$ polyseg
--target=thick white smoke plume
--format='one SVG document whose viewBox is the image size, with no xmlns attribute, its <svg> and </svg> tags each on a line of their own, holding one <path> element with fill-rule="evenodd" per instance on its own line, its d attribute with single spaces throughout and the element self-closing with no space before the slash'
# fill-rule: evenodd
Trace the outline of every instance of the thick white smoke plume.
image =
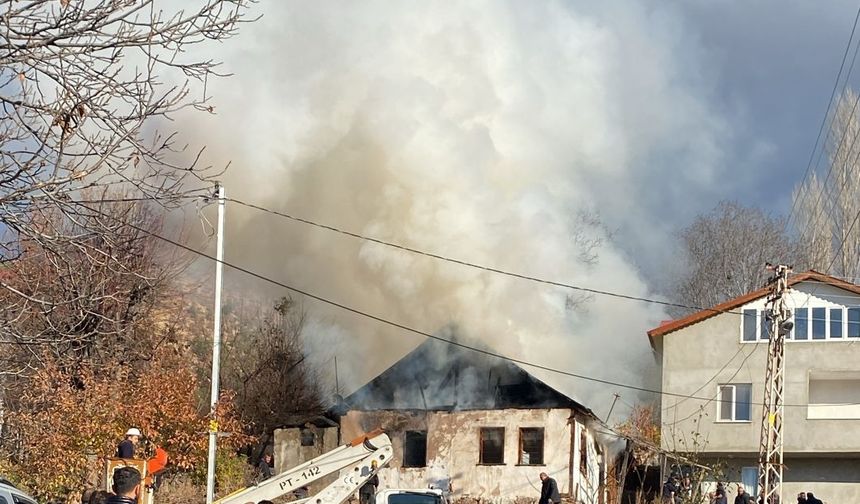
<svg viewBox="0 0 860 504">
<path fill-rule="evenodd" d="M 505 2 L 264 2 L 257 7 L 264 16 L 219 56 L 235 77 L 210 85 L 218 116 L 198 124 L 200 135 L 219 158 L 233 160 L 225 182 L 230 196 L 428 251 L 516 272 L 638 296 L 653 296 L 637 271 L 637 263 L 665 254 L 667 228 L 656 216 L 688 208 L 674 200 L 681 194 L 698 191 L 712 179 L 722 130 L 696 80 L 695 50 L 672 14 L 625 3 Z M 568 302 L 581 294 L 488 273 L 363 242 L 232 205 L 228 209 L 227 259 L 288 283 L 369 312 L 431 333 L 451 324 L 501 353 L 604 379 L 648 385 L 655 364 L 644 332 L 665 317 L 661 307 L 598 295 L 573 310 Z M 323 361 L 337 352 L 342 392 L 350 392 L 414 347 L 422 338 L 312 302 L 305 303 L 313 321 L 308 328 L 310 351 Z M 529 369 L 547 382 L 602 413 L 611 401 L 614 388 Z M 271 291 L 271 287 L 228 272 L 228 286 Z M 603 240 L 591 264 L 582 247 L 595 239 Z M 607 235 L 606 228 L 615 230 L 624 247 Z M 634 392 L 619 390 L 632 403 Z"/>
</svg>

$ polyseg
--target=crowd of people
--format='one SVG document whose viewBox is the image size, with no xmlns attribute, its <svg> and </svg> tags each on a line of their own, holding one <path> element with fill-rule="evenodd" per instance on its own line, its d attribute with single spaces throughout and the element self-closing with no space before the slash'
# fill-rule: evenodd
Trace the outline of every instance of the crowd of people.
<svg viewBox="0 0 860 504">
<path fill-rule="evenodd" d="M 688 475 L 681 478 L 671 475 L 663 486 L 661 500 L 662 504 L 684 504 L 693 502 L 693 486 Z M 743 484 L 737 484 L 733 504 L 780 504 L 778 497 L 766 499 L 761 495 L 754 499 L 746 490 Z M 718 482 L 714 491 L 707 493 L 708 504 L 729 504 L 729 495 L 724 483 Z M 798 504 L 825 504 L 815 496 L 812 492 L 801 492 L 797 498 Z"/>
</svg>

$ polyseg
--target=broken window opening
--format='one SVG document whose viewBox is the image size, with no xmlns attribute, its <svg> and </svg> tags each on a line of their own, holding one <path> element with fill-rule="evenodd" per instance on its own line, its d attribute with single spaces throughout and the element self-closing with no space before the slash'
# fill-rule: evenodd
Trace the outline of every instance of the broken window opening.
<svg viewBox="0 0 860 504">
<path fill-rule="evenodd" d="M 518 464 L 523 465 L 544 465 L 544 428 L 520 428 L 520 442 L 519 459 Z"/>
<path fill-rule="evenodd" d="M 427 431 L 406 431 L 404 436 L 403 459 L 403 467 L 410 468 L 415 468 L 426 467 L 427 439 Z"/>
<path fill-rule="evenodd" d="M 588 460 L 587 459 L 587 437 L 586 430 L 583 428 L 580 433 L 580 462 L 579 466 L 581 474 L 587 475 Z"/>
<path fill-rule="evenodd" d="M 480 430 L 480 443 L 479 464 L 504 464 L 504 437 L 505 429 L 502 427 L 482 427 Z"/>
<path fill-rule="evenodd" d="M 309 428 L 302 428 L 300 432 L 300 440 L 301 446 L 306 447 L 311 447 L 315 445 L 315 434 L 313 430 Z"/>
</svg>

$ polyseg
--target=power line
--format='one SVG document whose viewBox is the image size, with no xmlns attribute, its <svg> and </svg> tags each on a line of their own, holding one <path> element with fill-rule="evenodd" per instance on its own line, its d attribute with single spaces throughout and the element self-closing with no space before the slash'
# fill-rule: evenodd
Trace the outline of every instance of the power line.
<svg viewBox="0 0 860 504">
<path fill-rule="evenodd" d="M 226 198 L 227 201 L 270 214 L 358 239 L 419 255 L 493 273 L 520 279 L 587 293 L 613 297 L 629 300 L 700 311 L 709 311 L 717 314 L 724 313 L 743 314 L 739 312 L 730 310 L 722 310 L 659 300 L 580 286 L 559 281 L 547 279 L 487 266 L 431 252 L 346 230 L 332 225 L 321 223 L 287 213 L 269 209 L 262 206 L 232 198 Z"/>
<path fill-rule="evenodd" d="M 819 129 L 803 178 L 801 180 L 801 186 L 809 175 L 815 155 L 817 149 L 832 106 L 845 64 L 856 30 L 860 16 L 860 7 L 859 7 L 853 23 L 850 35 L 843 54 L 841 63 L 831 93 L 826 110 Z M 791 209 L 786 223 L 785 228 L 787 230 L 795 210 L 796 200 L 793 200 Z M 852 67 L 853 69 L 854 60 L 852 60 Z M 846 85 L 848 80 L 846 77 Z"/>
<path fill-rule="evenodd" d="M 287 284 L 227 261 L 220 261 L 215 257 L 179 242 L 95 209 L 81 205 L 89 210 L 111 219 L 123 225 L 214 262 L 218 262 L 237 271 L 323 303 L 377 322 L 434 340 L 502 360 L 566 376 L 617 387 L 665 396 L 669 396 L 708 401 L 711 398 L 686 394 L 662 391 L 618 382 L 567 371 L 513 357 L 508 356 L 429 333 L 344 304 Z M 809 407 L 805 404 L 786 405 L 788 407 Z M 763 403 L 750 403 L 759 405 Z"/>
<path fill-rule="evenodd" d="M 693 395 L 697 394 L 700 392 L 709 384 L 717 378 L 728 366 L 744 349 L 744 345 L 740 345 L 736 353 L 726 361 L 724 365 L 709 379 L 693 392 L 690 394 Z M 687 399 L 681 399 L 681 400 L 672 405 L 666 407 L 661 410 L 663 411 L 667 411 L 671 409 L 676 408 Z M 757 348 L 753 345 L 753 352 Z"/>
<path fill-rule="evenodd" d="M 718 388 L 717 393 L 712 396 L 689 415 L 680 420 L 675 420 L 669 424 L 673 427 L 679 423 L 685 422 L 697 414 L 716 399 L 720 392 Z M 731 383 L 744 367 L 749 359 L 755 352 L 758 346 L 754 345 L 749 353 L 747 353 L 733 374 L 729 378 L 724 381 L 724 383 Z M 728 361 L 725 366 L 720 370 L 725 369 L 729 363 Z M 719 372 L 710 381 L 715 379 Z M 693 393 L 694 394 L 701 390 L 701 388 Z M 683 398 L 679 403 L 684 401 Z M 702 388 L 708 384 L 706 383 Z M 750 403 L 751 405 L 756 403 Z"/>
</svg>

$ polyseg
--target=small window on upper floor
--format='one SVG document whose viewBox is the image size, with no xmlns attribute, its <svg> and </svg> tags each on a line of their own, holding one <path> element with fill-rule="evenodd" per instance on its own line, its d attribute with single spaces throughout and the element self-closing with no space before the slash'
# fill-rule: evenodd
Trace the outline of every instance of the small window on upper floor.
<svg viewBox="0 0 860 504">
<path fill-rule="evenodd" d="M 860 308 L 855 307 L 847 309 L 847 336 L 850 338 L 856 338 L 860 337 Z"/>
<path fill-rule="evenodd" d="M 768 340 L 770 333 L 770 321 L 767 315 L 767 311 L 761 311 L 759 319 L 760 319 L 760 340 Z"/>
<path fill-rule="evenodd" d="M 843 334 L 843 310 L 840 308 L 831 308 L 830 311 L 830 338 L 837 339 L 842 338 Z"/>
<path fill-rule="evenodd" d="M 742 422 L 751 421 L 751 405 L 752 401 L 751 390 L 751 384 L 724 384 L 719 386 L 718 420 L 724 422 Z"/>
<path fill-rule="evenodd" d="M 742 325 L 742 337 L 743 341 L 753 342 L 757 340 L 757 310 L 753 309 L 744 309 L 742 317 L 743 318 Z"/>
<path fill-rule="evenodd" d="M 809 339 L 808 308 L 804 307 L 805 308 L 797 308 L 794 313 L 794 320 L 793 339 L 801 341 Z"/>
<path fill-rule="evenodd" d="M 826 338 L 826 317 L 827 309 L 822 307 L 811 308 L 812 318 L 811 322 L 812 334 L 812 340 L 822 340 Z"/>
</svg>

